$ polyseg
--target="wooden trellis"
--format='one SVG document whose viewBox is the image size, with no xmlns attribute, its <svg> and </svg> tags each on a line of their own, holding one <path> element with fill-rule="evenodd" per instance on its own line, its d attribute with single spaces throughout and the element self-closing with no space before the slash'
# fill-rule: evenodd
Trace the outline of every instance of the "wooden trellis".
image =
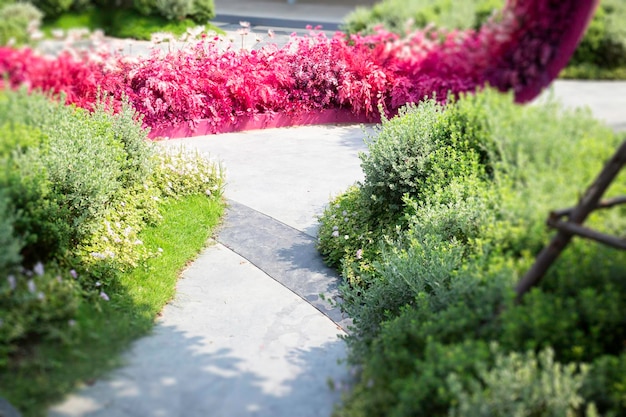
<svg viewBox="0 0 626 417">
<path fill-rule="evenodd" d="M 626 240 L 610 235 L 598 232 L 582 225 L 590 213 L 596 210 L 609 208 L 617 205 L 626 203 L 626 196 L 601 201 L 602 196 L 626 163 L 626 141 L 624 141 L 610 160 L 606 163 L 601 172 L 579 201 L 578 205 L 574 207 L 551 212 L 546 224 L 557 229 L 557 233 L 551 241 L 538 255 L 532 267 L 518 283 L 516 289 L 518 302 L 528 290 L 539 283 L 549 268 L 559 256 L 574 236 L 578 236 L 594 240 L 616 248 L 626 250 Z"/>
</svg>

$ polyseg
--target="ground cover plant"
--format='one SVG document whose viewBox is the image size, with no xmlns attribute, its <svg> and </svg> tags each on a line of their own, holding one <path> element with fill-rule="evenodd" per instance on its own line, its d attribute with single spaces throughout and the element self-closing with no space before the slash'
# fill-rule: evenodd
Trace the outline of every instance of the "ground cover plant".
<svg viewBox="0 0 626 417">
<path fill-rule="evenodd" d="M 101 101 L 91 112 L 22 91 L 0 93 L 0 393 L 27 415 L 41 415 L 50 403 L 71 390 L 80 382 L 93 378 L 113 365 L 117 356 L 132 340 L 148 331 L 156 315 L 173 294 L 177 273 L 204 245 L 221 212 L 223 177 L 218 165 L 197 154 L 182 150 L 167 151 L 150 142 L 132 110 L 124 103 L 115 116 L 107 104 Z"/>
<path fill-rule="evenodd" d="M 185 124 L 194 129 L 202 120 L 209 124 L 208 133 L 220 131 L 242 120 L 285 114 L 294 116 L 326 110 L 346 109 L 359 119 L 379 120 L 381 114 L 392 115 L 405 104 L 418 101 L 427 96 L 445 100 L 449 92 L 455 95 L 489 84 L 505 91 L 513 90 L 518 101 L 532 100 L 556 75 L 574 50 L 578 36 L 593 8 L 593 1 L 579 2 L 567 0 L 551 8 L 539 0 L 528 0 L 524 2 L 513 2 L 477 30 L 470 29 L 463 31 L 428 28 L 404 37 L 385 31 L 366 36 L 337 34 L 330 39 L 318 33 L 307 37 L 296 37 L 283 48 L 269 46 L 256 50 L 239 50 L 234 44 L 224 49 L 219 44 L 222 40 L 201 33 L 201 41 L 186 48 L 143 59 L 134 59 L 101 51 L 81 54 L 70 50 L 57 57 L 44 57 L 28 49 L 0 48 L 0 71 L 7 79 L 4 83 L 12 87 L 23 85 L 48 91 L 66 93 L 68 102 L 90 109 L 99 93 L 119 103 L 124 96 L 143 117 L 144 125 L 153 128 L 153 135 L 167 134 L 169 128 Z"/>
<path fill-rule="evenodd" d="M 476 0 L 457 2 L 446 0 L 383 0 L 371 7 L 360 6 L 346 18 L 342 28 L 349 33 L 372 33 L 380 26 L 400 35 L 431 25 L 464 30 L 469 28 L 478 29 L 496 10 L 501 9 L 506 2 L 505 0 Z M 626 79 L 626 31 L 623 24 L 626 19 L 626 4 L 619 0 L 602 0 L 585 34 L 570 63 L 559 76 L 565 78 L 610 79 Z"/>
<path fill-rule="evenodd" d="M 385 121 L 369 142 L 369 153 L 361 155 L 365 179 L 333 200 L 320 220 L 319 248 L 329 264 L 340 269 L 345 277 L 342 308 L 355 320 L 347 341 L 350 348 L 349 361 L 359 376 L 336 416 L 566 416 L 620 416 L 626 414 L 625 368 L 626 308 L 626 253 L 589 241 L 575 240 L 540 284 L 516 304 L 513 288 L 552 233 L 544 224 L 549 210 L 571 206 L 600 170 L 603 163 L 624 140 L 583 111 L 564 111 L 557 103 L 549 102 L 522 107 L 514 104 L 511 96 L 488 90 L 473 96 L 465 96 L 444 106 L 431 99 L 406 109 L 398 117 Z M 623 209 L 593 214 L 589 226 L 623 236 L 626 225 Z M 626 177 L 623 173 L 608 194 L 621 196 L 626 190 Z"/>
</svg>

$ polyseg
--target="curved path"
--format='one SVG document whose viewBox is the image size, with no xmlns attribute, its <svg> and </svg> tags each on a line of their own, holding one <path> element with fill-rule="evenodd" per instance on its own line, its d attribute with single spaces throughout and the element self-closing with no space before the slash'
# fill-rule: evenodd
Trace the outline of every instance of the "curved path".
<svg viewBox="0 0 626 417">
<path fill-rule="evenodd" d="M 72 395 L 63 403 L 51 409 L 49 416 L 265 416 L 281 417 L 329 416 L 340 395 L 338 388 L 348 378 L 346 367 L 338 362 L 345 357 L 345 344 L 338 336 L 344 335 L 348 320 L 318 295 L 336 296 L 337 275 L 324 266 L 315 249 L 316 216 L 321 213 L 330 196 L 337 194 L 362 177 L 357 153 L 365 149 L 362 130 L 359 126 L 343 127 L 326 126 L 279 129 L 166 141 L 165 146 L 190 146 L 219 157 L 226 166 L 227 183 L 226 195 L 230 202 L 225 222 L 215 240 L 184 273 L 175 298 L 164 310 L 152 335 L 136 342 L 126 357 L 126 366 Z"/>
</svg>

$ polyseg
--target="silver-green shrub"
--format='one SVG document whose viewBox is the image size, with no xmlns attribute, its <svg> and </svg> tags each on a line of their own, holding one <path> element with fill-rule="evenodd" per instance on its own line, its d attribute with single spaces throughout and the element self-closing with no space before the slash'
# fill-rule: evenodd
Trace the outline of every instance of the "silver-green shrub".
<svg viewBox="0 0 626 417">
<path fill-rule="evenodd" d="M 0 45 L 4 45 L 10 42 L 20 45 L 29 43 L 30 39 L 29 33 L 40 26 L 43 15 L 36 7 L 29 3 L 20 3 L 6 4 L 0 7 Z"/>
<path fill-rule="evenodd" d="M 498 351 L 494 344 L 492 351 L 495 356 L 494 364 L 491 368 L 482 363 L 478 363 L 477 378 L 462 384 L 458 374 L 453 373 L 446 379 L 457 404 L 451 408 L 448 417 L 579 417 L 586 407 L 589 411 L 588 416 L 596 415 L 594 406 L 590 404 L 586 406 L 580 392 L 584 380 L 589 371 L 588 366 L 578 366 L 574 364 L 562 364 L 555 360 L 553 349 L 548 348 L 536 354 L 531 351 L 524 354 L 513 352 L 506 354 Z"/>
<path fill-rule="evenodd" d="M 193 0 L 156 0 L 155 3 L 156 8 L 159 14 L 169 20 L 181 19 L 192 14 L 193 12 Z"/>
</svg>

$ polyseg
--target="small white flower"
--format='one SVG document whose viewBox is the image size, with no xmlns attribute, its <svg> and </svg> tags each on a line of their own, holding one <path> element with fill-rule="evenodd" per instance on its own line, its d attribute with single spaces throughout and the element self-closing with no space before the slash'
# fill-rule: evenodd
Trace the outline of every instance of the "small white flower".
<svg viewBox="0 0 626 417">
<path fill-rule="evenodd" d="M 333 231 L 337 231 L 338 230 L 338 226 L 333 226 Z"/>
<path fill-rule="evenodd" d="M 161 253 L 163 252 L 163 249 L 159 247 L 157 250 L 160 254 Z"/>
<path fill-rule="evenodd" d="M 9 275 L 7 278 L 8 283 L 11 290 L 15 290 L 17 284 L 16 279 L 14 275 Z"/>
<path fill-rule="evenodd" d="M 51 35 L 56 39 L 63 39 L 65 35 L 65 33 L 63 29 L 55 29 L 51 30 Z"/>
<path fill-rule="evenodd" d="M 339 237 L 339 232 L 336 230 L 332 232 L 332 236 L 335 237 Z"/>
<path fill-rule="evenodd" d="M 349 235 L 344 235 L 344 239 L 347 240 L 349 239 Z"/>
<path fill-rule="evenodd" d="M 363 258 L 363 251 L 362 249 L 358 249 L 356 252 L 356 259 L 360 259 L 359 260 Z"/>
<path fill-rule="evenodd" d="M 78 275 L 77 272 L 73 269 L 72 268 L 69 272 L 70 276 L 75 279 L 79 276 Z"/>
<path fill-rule="evenodd" d="M 29 292 L 34 294 L 36 291 L 37 290 L 35 282 L 31 279 L 29 281 L 28 279 L 27 285 Z"/>
<path fill-rule="evenodd" d="M 37 297 L 38 300 L 43 301 L 45 298 L 45 296 L 43 292 L 38 292 Z"/>
<path fill-rule="evenodd" d="M 37 262 L 34 267 L 33 270 L 34 273 L 39 276 L 43 276 L 44 274 L 44 267 L 42 263 L 41 262 Z"/>
<path fill-rule="evenodd" d="M 95 284 L 96 287 L 100 287 L 102 285 L 100 281 L 97 281 Z"/>
<path fill-rule="evenodd" d="M 68 323 L 69 327 L 74 327 L 76 324 L 76 320 L 72 319 L 68 320 Z"/>
<path fill-rule="evenodd" d="M 44 37 L 44 33 L 38 30 L 34 30 L 30 35 L 30 39 L 34 41 L 38 41 L 43 39 Z"/>
<path fill-rule="evenodd" d="M 109 297 L 105 292 L 101 291 L 99 295 L 100 297 L 101 298 L 106 301 L 109 301 L 110 299 Z"/>
</svg>

